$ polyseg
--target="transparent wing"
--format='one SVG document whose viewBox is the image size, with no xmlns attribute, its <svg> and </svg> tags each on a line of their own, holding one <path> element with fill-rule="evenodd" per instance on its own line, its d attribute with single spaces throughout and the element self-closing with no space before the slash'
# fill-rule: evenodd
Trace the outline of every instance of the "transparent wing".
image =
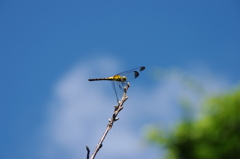
<svg viewBox="0 0 240 159">
<path fill-rule="evenodd" d="M 118 103 L 121 99 L 124 92 L 124 85 L 126 85 L 122 82 L 118 81 L 112 81 L 112 85 L 117 99 L 117 101 Z"/>
<path fill-rule="evenodd" d="M 127 71 L 119 73 L 118 75 L 122 76 L 126 76 L 127 77 L 127 81 L 125 82 L 128 82 L 138 77 L 141 71 L 142 71 L 146 68 L 143 66 L 141 67 L 140 67 Z"/>
</svg>

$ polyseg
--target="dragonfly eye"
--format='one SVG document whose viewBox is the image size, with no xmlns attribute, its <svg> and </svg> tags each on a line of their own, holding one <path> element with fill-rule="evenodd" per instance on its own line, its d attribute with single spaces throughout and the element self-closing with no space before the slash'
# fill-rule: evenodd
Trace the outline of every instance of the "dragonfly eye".
<svg viewBox="0 0 240 159">
<path fill-rule="evenodd" d="M 126 76 L 122 76 L 123 83 L 124 82 L 127 80 Z"/>
</svg>

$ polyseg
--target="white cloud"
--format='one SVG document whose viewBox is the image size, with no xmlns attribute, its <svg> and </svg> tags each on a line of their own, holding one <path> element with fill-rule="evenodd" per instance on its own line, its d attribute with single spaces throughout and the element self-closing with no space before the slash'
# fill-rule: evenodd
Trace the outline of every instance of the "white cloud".
<svg viewBox="0 0 240 159">
<path fill-rule="evenodd" d="M 87 81 L 88 78 L 97 77 L 103 75 L 109 75 L 117 69 L 118 63 L 113 59 L 102 58 L 89 61 L 77 65 L 59 80 L 54 88 L 52 100 L 49 103 L 49 118 L 44 130 L 45 138 L 42 152 L 45 158 L 65 158 L 72 159 L 85 158 L 86 154 L 85 145 L 89 146 L 92 152 L 104 131 L 113 111 L 113 107 L 115 100 L 114 93 L 109 82 L 91 82 Z M 132 96 L 125 102 L 125 107 L 119 115 L 120 120 L 116 122 L 106 138 L 103 148 L 100 150 L 98 158 L 111 158 L 115 159 L 122 158 L 157 158 L 158 153 L 155 149 L 150 155 L 145 153 L 149 153 L 149 149 L 144 149 L 141 145 L 141 130 L 143 126 L 150 123 L 162 121 L 161 123 L 167 125 L 176 122 L 179 118 L 179 110 L 178 101 L 180 97 L 187 96 L 193 99 L 193 101 L 198 102 L 201 95 L 192 95 L 191 90 L 187 90 L 184 85 L 185 75 L 173 73 L 175 71 L 168 70 L 169 73 L 165 74 L 161 81 L 154 86 L 146 89 L 146 86 L 135 85 L 134 88 L 130 87 L 129 92 Z M 194 73 L 192 79 L 201 78 L 200 85 L 203 85 L 208 92 L 215 90 L 219 91 L 226 88 L 226 82 L 207 73 L 200 74 Z"/>
</svg>

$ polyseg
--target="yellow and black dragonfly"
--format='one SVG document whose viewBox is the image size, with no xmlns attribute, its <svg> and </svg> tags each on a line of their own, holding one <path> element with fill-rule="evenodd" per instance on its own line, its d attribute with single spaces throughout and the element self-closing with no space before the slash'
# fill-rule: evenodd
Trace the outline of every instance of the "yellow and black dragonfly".
<svg viewBox="0 0 240 159">
<path fill-rule="evenodd" d="M 141 67 L 140 67 L 127 71 L 122 72 L 110 77 L 102 78 L 87 79 L 89 80 L 87 81 L 99 81 L 103 80 L 112 81 L 113 86 L 114 90 L 115 93 L 117 98 L 117 102 L 119 102 L 119 97 L 120 99 L 124 89 L 124 87 L 128 82 L 138 77 L 141 71 L 142 71 L 146 68 L 143 66 Z M 119 93 L 120 92 L 122 93 Z"/>
</svg>

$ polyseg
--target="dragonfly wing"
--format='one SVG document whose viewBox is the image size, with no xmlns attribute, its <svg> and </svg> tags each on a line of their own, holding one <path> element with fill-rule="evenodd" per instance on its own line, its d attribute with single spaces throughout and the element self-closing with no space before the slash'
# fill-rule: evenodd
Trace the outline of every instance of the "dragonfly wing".
<svg viewBox="0 0 240 159">
<path fill-rule="evenodd" d="M 126 76 L 127 77 L 127 81 L 125 82 L 128 82 L 138 77 L 141 71 L 142 71 L 146 68 L 143 66 L 141 67 L 140 67 L 127 71 L 119 73 L 120 76 Z"/>
<path fill-rule="evenodd" d="M 124 92 L 124 83 L 119 81 L 112 81 L 113 88 L 117 99 L 117 101 L 118 103 L 120 98 L 121 99 Z"/>
<path fill-rule="evenodd" d="M 117 99 L 117 103 L 119 101 L 117 92 L 116 87 L 116 83 L 115 85 L 116 81 L 112 81 L 112 85 Z"/>
</svg>

